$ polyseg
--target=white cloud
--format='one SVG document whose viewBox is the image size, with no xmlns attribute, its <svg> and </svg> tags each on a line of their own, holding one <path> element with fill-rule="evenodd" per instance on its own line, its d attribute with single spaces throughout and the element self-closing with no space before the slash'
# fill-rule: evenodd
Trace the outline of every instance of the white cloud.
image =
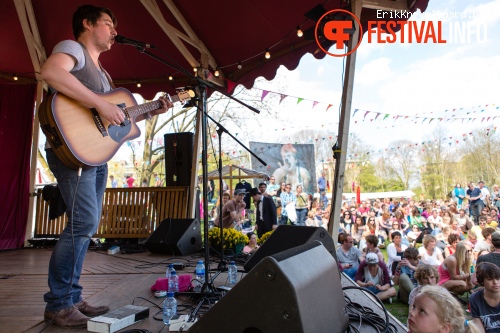
<svg viewBox="0 0 500 333">
<path fill-rule="evenodd" d="M 381 81 L 385 81 L 392 77 L 394 74 L 390 66 L 392 60 L 387 57 L 383 57 L 371 61 L 366 64 L 356 71 L 355 82 L 360 84 L 367 85 L 372 85 L 377 83 Z"/>
</svg>

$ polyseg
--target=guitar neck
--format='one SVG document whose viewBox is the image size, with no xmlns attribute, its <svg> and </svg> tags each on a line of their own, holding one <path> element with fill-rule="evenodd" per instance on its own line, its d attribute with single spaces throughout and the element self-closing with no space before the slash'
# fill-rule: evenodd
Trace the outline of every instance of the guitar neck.
<svg viewBox="0 0 500 333">
<path fill-rule="evenodd" d="M 129 114 L 131 118 L 134 118 L 140 115 L 163 108 L 162 107 L 162 103 L 158 100 L 150 102 L 149 102 L 139 105 L 127 107 L 125 109 Z M 171 96 L 171 100 L 173 103 L 181 101 L 177 95 L 173 95 L 175 96 Z"/>
</svg>

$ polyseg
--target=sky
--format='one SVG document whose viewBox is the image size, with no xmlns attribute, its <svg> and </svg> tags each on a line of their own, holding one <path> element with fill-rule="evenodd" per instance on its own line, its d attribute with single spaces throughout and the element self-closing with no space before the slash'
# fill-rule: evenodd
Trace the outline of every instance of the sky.
<svg viewBox="0 0 500 333">
<path fill-rule="evenodd" d="M 442 1 L 430 0 L 428 8 L 423 14 L 418 12 L 412 17 L 412 21 L 433 21 L 435 26 L 441 20 L 443 38 L 449 43 L 422 44 L 397 42 L 392 44 L 368 43 L 366 35 L 358 49 L 354 82 L 350 130 L 375 149 L 382 149 L 395 140 L 407 139 L 413 142 L 424 142 L 438 124 L 447 128 L 450 136 L 457 137 L 474 129 L 497 124 L 499 120 L 452 121 L 454 117 L 492 117 L 498 114 L 495 104 L 500 106 L 498 90 L 500 86 L 500 33 L 500 0 L 492 1 L 481 0 L 469 5 L 467 1 Z M 325 129 L 335 136 L 338 132 L 339 106 L 341 100 L 343 63 L 344 59 L 328 56 L 320 61 L 309 55 L 305 55 L 294 72 L 282 67 L 274 81 L 256 83 L 256 88 L 282 93 L 305 99 L 297 104 L 297 98 L 286 98 L 281 104 L 275 101 L 275 109 L 280 111 L 280 122 L 288 119 L 287 132 L 306 128 Z M 256 136 L 270 140 L 279 127 L 272 124 Z M 450 25 L 466 32 L 471 31 L 469 39 L 459 40 L 459 36 L 450 29 Z M 288 139 L 284 132 L 277 139 L 282 143 Z M 396 115 L 425 117 L 429 119 L 395 117 Z M 436 119 L 429 124 L 430 119 L 442 117 L 442 122 Z M 326 111 L 327 104 L 334 105 Z M 313 108 L 313 101 L 320 102 Z M 377 113 L 382 114 L 373 121 Z"/>
<path fill-rule="evenodd" d="M 357 51 L 351 114 L 350 133 L 354 133 L 374 151 L 383 151 L 391 142 L 404 139 L 416 143 L 425 142 L 437 126 L 444 126 L 448 133 L 450 145 L 463 135 L 480 129 L 496 127 L 500 120 L 491 118 L 499 114 L 500 60 L 500 0 L 480 0 L 473 3 L 461 0 L 431 0 L 425 13 L 416 12 L 410 20 L 418 23 L 425 21 L 441 22 L 445 43 L 401 43 L 399 34 L 397 43 L 369 43 L 366 34 Z M 284 143 L 295 142 L 293 134 L 303 129 L 315 130 L 318 134 L 301 143 L 310 143 L 325 137 L 334 139 L 324 141 L 328 145 L 332 145 L 338 132 L 339 111 L 342 89 L 344 58 L 326 56 L 319 61 L 309 54 L 302 58 L 297 69 L 292 72 L 281 66 L 274 81 L 267 81 L 261 78 L 249 93 L 261 95 L 263 89 L 269 92 L 264 101 L 278 113 L 278 120 L 263 113 L 257 115 L 248 110 L 242 109 L 242 115 L 247 118 L 244 128 L 230 123 L 223 123 L 228 129 L 247 145 L 251 141 Z M 466 32 L 471 31 L 470 38 L 460 42 L 456 33 L 449 30 L 451 25 Z M 130 159 L 130 149 L 124 144 L 114 159 Z M 281 103 L 274 92 L 289 95 Z M 236 143 L 227 138 L 230 148 L 239 150 Z M 453 122 L 453 117 L 467 119 Z M 304 99 L 297 103 L 299 97 Z"/>
</svg>

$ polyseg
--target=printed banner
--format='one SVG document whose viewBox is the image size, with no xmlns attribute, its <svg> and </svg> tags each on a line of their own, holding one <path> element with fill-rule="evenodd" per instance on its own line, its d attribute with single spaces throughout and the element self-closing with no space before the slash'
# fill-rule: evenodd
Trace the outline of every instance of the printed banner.
<svg viewBox="0 0 500 333">
<path fill-rule="evenodd" d="M 261 172 L 266 172 L 275 177 L 275 184 L 290 183 L 294 193 L 297 185 L 302 185 L 304 192 L 311 194 L 317 191 L 315 157 L 314 148 L 314 144 L 282 144 L 272 143 L 250 142 L 250 149 L 265 162 L 268 164 L 267 167 L 263 165 L 254 157 L 251 158 L 252 169 Z"/>
</svg>

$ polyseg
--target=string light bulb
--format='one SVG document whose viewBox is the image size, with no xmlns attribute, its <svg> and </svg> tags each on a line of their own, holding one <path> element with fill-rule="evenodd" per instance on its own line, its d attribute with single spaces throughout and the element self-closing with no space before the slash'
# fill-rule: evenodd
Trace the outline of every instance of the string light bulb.
<svg viewBox="0 0 500 333">
<path fill-rule="evenodd" d="M 270 56 L 269 48 L 266 49 L 265 57 L 266 59 L 270 59 L 271 55 Z"/>
<path fill-rule="evenodd" d="M 238 69 L 242 69 L 242 64 L 240 60 L 237 67 Z"/>
<path fill-rule="evenodd" d="M 194 67 L 193 70 L 196 74 L 198 70 L 198 68 L 196 67 Z"/>
<path fill-rule="evenodd" d="M 218 77 L 219 77 L 220 74 L 219 71 L 218 67 L 217 67 L 214 73 L 215 76 Z"/>
<path fill-rule="evenodd" d="M 171 74 L 170 74 L 168 78 L 170 80 L 168 81 L 173 81 L 173 78 Z"/>
<path fill-rule="evenodd" d="M 19 80 L 18 79 L 18 76 L 14 74 L 13 79 L 15 81 Z"/>
<path fill-rule="evenodd" d="M 297 26 L 297 35 L 299 38 L 303 36 L 303 31 L 299 28 L 301 27 Z"/>
<path fill-rule="evenodd" d="M 141 87 L 141 83 L 139 81 L 136 86 L 139 88 Z"/>
</svg>

